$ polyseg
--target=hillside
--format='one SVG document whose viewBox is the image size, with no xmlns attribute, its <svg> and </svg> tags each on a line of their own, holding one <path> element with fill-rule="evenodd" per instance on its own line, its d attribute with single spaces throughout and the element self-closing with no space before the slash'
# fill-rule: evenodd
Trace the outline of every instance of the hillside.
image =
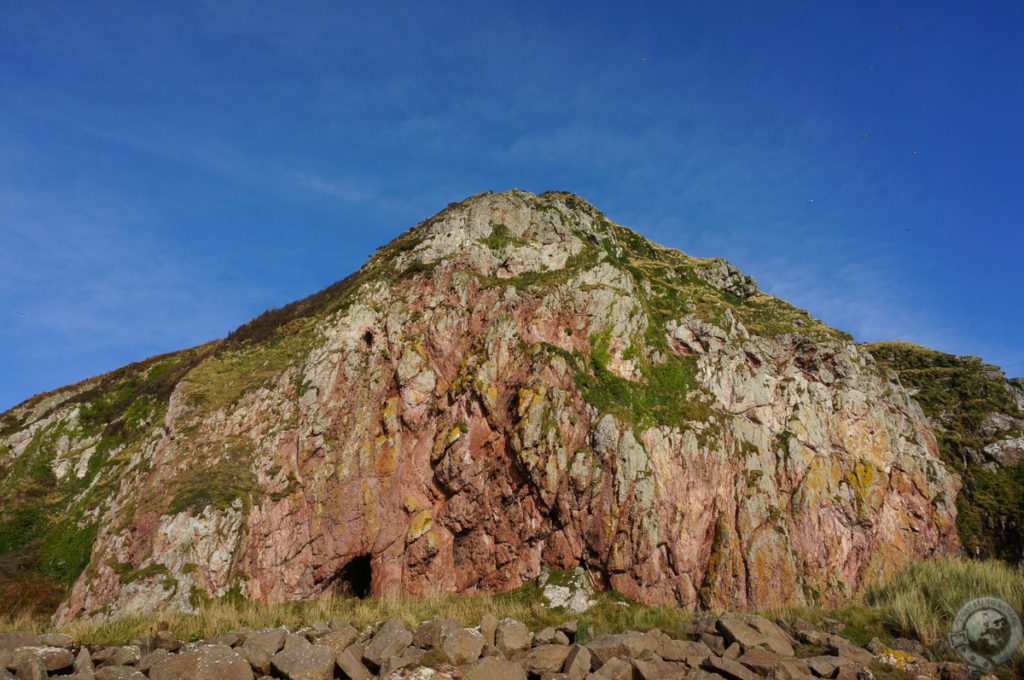
<svg viewBox="0 0 1024 680">
<path fill-rule="evenodd" d="M 756 288 L 755 282 L 721 259 L 700 259 L 651 243 L 572 194 L 512 192 L 474 195 L 419 224 L 383 248 L 352 276 L 300 302 L 266 313 L 220 341 L 148 360 L 29 400 L 0 416 L 0 555 L 12 579 L 48 579 L 69 589 L 57 614 L 59 622 L 87 612 L 132 612 L 167 603 L 184 609 L 231 592 L 268 602 L 314 598 L 327 594 L 446 593 L 518 587 L 547 564 L 560 568 L 583 565 L 598 585 L 644 602 L 673 602 L 685 607 L 766 607 L 782 603 L 843 601 L 863 582 L 911 558 L 956 552 L 957 477 L 948 472 L 922 409 L 894 377 L 850 337 Z"/>
</svg>

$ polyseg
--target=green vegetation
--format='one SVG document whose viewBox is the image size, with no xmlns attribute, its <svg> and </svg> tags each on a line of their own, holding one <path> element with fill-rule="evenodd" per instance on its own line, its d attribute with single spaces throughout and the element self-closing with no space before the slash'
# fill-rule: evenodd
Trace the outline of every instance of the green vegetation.
<svg viewBox="0 0 1024 680">
<path fill-rule="evenodd" d="M 208 505 L 218 509 L 227 509 L 237 500 L 241 500 L 243 509 L 248 510 L 259 488 L 252 467 L 252 456 L 247 444 L 241 439 L 227 441 L 220 455 L 212 456 L 189 469 L 179 473 L 171 483 L 171 500 L 163 514 L 175 514 L 187 511 L 198 516 Z"/>
<path fill-rule="evenodd" d="M 882 369 L 895 370 L 903 386 L 916 390 L 914 397 L 931 420 L 943 462 L 963 478 L 963 486 L 957 500 L 957 526 L 960 540 L 968 554 L 982 557 L 995 556 L 1015 564 L 1024 559 L 1024 464 L 996 471 L 987 469 L 978 463 L 983 448 L 988 444 L 1010 435 L 1021 436 L 1015 432 L 1003 432 L 986 435 L 981 432 L 981 424 L 990 413 L 999 412 L 1018 418 L 1024 418 L 1008 394 L 1002 373 L 973 357 L 960 357 L 939 352 L 907 342 L 884 342 L 865 345 Z"/>
<path fill-rule="evenodd" d="M 221 351 L 203 361 L 185 376 L 180 388 L 202 412 L 210 412 L 233 405 L 247 392 L 266 384 L 279 376 L 290 366 L 301 365 L 315 340 L 314 320 L 305 318 L 290 321 L 265 337 L 258 343 L 246 343 L 242 346 Z"/>
<path fill-rule="evenodd" d="M 37 561 L 39 571 L 64 587 L 70 587 L 88 564 L 98 528 L 96 522 L 81 526 L 70 520 L 64 520 L 47 533 L 42 542 Z"/>
<path fill-rule="evenodd" d="M 485 245 L 494 250 L 499 250 L 510 246 L 515 247 L 521 247 L 528 243 L 527 239 L 512 235 L 506 224 L 496 223 L 492 221 L 490 224 L 492 230 L 488 237 L 481 240 Z"/>
<path fill-rule="evenodd" d="M 1018 569 L 995 560 L 981 561 L 942 558 L 906 564 L 891 577 L 866 587 L 863 594 L 864 603 L 885 612 L 885 624 L 896 634 L 919 639 L 926 644 L 935 644 L 944 638 L 956 613 L 963 604 L 976 597 L 987 595 L 1002 598 L 1019 612 L 1024 608 L 1024 574 Z"/>
<path fill-rule="evenodd" d="M 577 370 L 576 383 L 585 400 L 603 413 L 612 413 L 625 422 L 637 424 L 643 429 L 658 425 L 679 425 L 689 420 L 708 421 L 709 407 L 700 399 L 696 377 L 696 356 L 678 357 L 669 353 L 664 363 L 657 365 L 647 362 L 641 364 L 640 369 L 644 379 L 636 382 L 621 378 L 606 367 L 610 359 L 609 346 L 609 332 L 591 336 L 591 353 L 587 370 Z"/>
</svg>

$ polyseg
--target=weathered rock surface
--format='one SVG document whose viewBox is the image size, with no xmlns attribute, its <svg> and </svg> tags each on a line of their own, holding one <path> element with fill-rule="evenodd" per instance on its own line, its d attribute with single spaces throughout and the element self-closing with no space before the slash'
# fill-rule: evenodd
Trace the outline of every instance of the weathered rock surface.
<svg viewBox="0 0 1024 680">
<path fill-rule="evenodd" d="M 458 666 L 470 663 L 479 658 L 484 646 L 484 638 L 479 632 L 464 628 L 460 628 L 449 633 L 445 638 L 442 647 L 452 664 Z"/>
<path fill-rule="evenodd" d="M 577 631 L 577 621 L 567 621 L 532 633 L 521 623 L 509 618 L 498 623 L 515 643 L 511 660 L 485 642 L 477 628 L 449 628 L 442 645 L 425 650 L 411 644 L 369 669 L 360 659 L 375 641 L 384 648 L 403 635 L 412 636 L 398 618 L 365 629 L 354 642 L 354 629 L 342 622 L 316 622 L 293 634 L 283 629 L 258 632 L 242 630 L 191 643 L 174 652 L 159 647 L 136 660 L 132 649 L 152 650 L 155 637 L 136 637 L 131 644 L 93 647 L 93 655 L 103 665 L 93 672 L 88 648 L 67 637 L 38 636 L 7 637 L 10 649 L 0 647 L 0 680 L 15 672 L 17 678 L 65 677 L 74 680 L 166 680 L 170 678 L 230 680 L 280 678 L 284 680 L 458 680 L 527 680 L 718 680 L 807 680 L 814 677 L 835 680 L 871 680 L 870 668 L 889 667 L 923 680 L 966 680 L 969 669 L 961 663 L 929 661 L 941 646 L 929 650 L 916 640 L 895 638 L 888 649 L 873 639 L 869 651 L 830 631 L 842 631 L 842 623 L 827 619 L 816 625 L 800 620 L 782 626 L 761 616 L 725 614 L 719 617 L 704 615 L 692 624 L 671 625 L 672 634 L 691 636 L 718 629 L 733 640 L 721 655 L 699 642 L 675 637 L 657 628 L 598 636 L 584 646 L 567 642 Z M 771 651 L 759 636 L 788 636 L 785 629 L 809 639 L 820 633 L 830 642 L 826 652 L 814 655 L 813 648 L 803 650 L 807 658 Z M 428 627 L 414 626 L 421 636 L 449 627 L 446 620 L 434 618 Z M 336 633 L 335 645 L 349 639 L 351 644 L 339 651 L 318 642 Z M 264 647 L 249 642 L 253 637 L 280 649 L 271 657 Z M 59 647 L 39 646 L 40 641 L 65 643 Z M 526 648 L 517 648 L 525 630 Z M 73 668 L 66 664 L 69 657 L 75 657 Z"/>
<path fill-rule="evenodd" d="M 149 680 L 179 680 L 183 678 L 194 680 L 252 680 L 253 674 L 251 667 L 244 657 L 236 651 L 224 645 L 206 645 L 193 650 L 183 651 L 153 666 L 149 671 Z"/>
<path fill-rule="evenodd" d="M 221 341 L 152 360 L 30 400 L 0 416 L 0 469 L 49 469 L 59 496 L 77 513 L 60 530 L 96 540 L 76 559 L 86 566 L 57 615 L 59 623 L 103 607 L 111 613 L 141 611 L 167 605 L 188 609 L 194 589 L 219 597 L 233 588 L 258 601 L 296 600 L 336 593 L 385 595 L 513 588 L 538 575 L 542 566 L 585 569 L 597 584 L 641 601 L 739 609 L 802 602 L 811 595 L 824 602 L 842 602 L 861 581 L 910 558 L 954 552 L 957 481 L 937 460 L 935 439 L 915 401 L 848 337 L 765 293 L 724 261 L 699 259 L 652 244 L 569 193 L 476 195 L 423 222 L 377 253 L 357 274 L 306 300 L 265 314 Z M 5 486 L 0 500 L 31 498 L 27 477 Z M 84 510 L 73 503 L 98 488 Z"/>
</svg>

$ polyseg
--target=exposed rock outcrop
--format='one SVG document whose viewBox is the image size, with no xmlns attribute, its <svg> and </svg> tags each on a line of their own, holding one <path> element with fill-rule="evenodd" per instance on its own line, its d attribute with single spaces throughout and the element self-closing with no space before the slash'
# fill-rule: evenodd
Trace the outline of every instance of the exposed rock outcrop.
<svg viewBox="0 0 1024 680">
<path fill-rule="evenodd" d="M 0 418 L 0 464 L 7 473 L 0 493 L 30 508 L 24 496 L 38 486 L 66 509 L 62 523 L 39 525 L 45 545 L 69 544 L 80 552 L 59 571 L 74 583 L 57 620 L 98 610 L 129 611 L 236 592 L 261 601 L 304 599 L 330 593 L 415 594 L 512 588 L 537 575 L 543 565 L 585 568 L 595 583 L 644 602 L 672 601 L 683 606 L 770 607 L 784 602 L 841 601 L 863 580 L 911 558 L 954 552 L 957 481 L 937 459 L 936 442 L 917 403 L 846 335 L 763 293 L 727 263 L 696 258 L 652 244 L 569 193 L 476 195 L 422 223 L 383 248 L 354 276 L 300 303 L 266 314 L 220 342 L 152 360 L 21 405 Z"/>
<path fill-rule="evenodd" d="M 921 405 L 937 438 L 941 458 L 948 468 L 963 478 L 964 484 L 957 500 L 958 510 L 957 527 L 967 555 L 982 558 L 996 557 L 1024 567 L 1024 391 L 1022 378 L 1007 379 L 999 367 L 983 362 L 979 357 L 950 355 L 906 342 L 886 342 L 866 345 L 884 369 L 892 371 Z"/>
</svg>

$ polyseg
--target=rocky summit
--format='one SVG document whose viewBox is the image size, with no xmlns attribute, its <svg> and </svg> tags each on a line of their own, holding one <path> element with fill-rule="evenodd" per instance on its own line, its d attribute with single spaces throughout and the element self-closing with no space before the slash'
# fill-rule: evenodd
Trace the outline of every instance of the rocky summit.
<svg viewBox="0 0 1024 680">
<path fill-rule="evenodd" d="M 377 252 L 358 272 L 307 299 L 262 315 L 222 340 L 142 362 L 32 399 L 0 415 L 0 554 L 69 588 L 55 617 L 58 624 L 81 614 L 133 612 L 164 605 L 187 609 L 203 599 L 234 593 L 259 601 L 285 601 L 335 595 L 431 594 L 515 588 L 549 567 L 584 569 L 595 584 L 643 602 L 734 609 L 806 602 L 838 603 L 860 584 L 912 558 L 957 552 L 960 544 L 955 526 L 960 479 L 942 463 L 930 422 L 896 375 L 847 335 L 757 288 L 755 280 L 721 259 L 701 259 L 653 244 L 572 194 L 514 192 L 477 194 L 420 223 Z"/>
</svg>

